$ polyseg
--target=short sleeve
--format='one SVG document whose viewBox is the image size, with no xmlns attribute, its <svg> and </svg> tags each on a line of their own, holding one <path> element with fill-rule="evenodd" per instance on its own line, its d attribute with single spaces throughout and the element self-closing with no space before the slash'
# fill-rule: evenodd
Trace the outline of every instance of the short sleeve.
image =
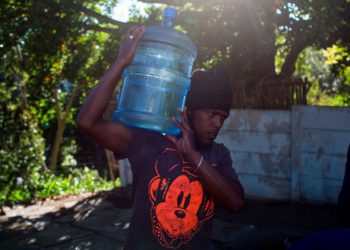
<svg viewBox="0 0 350 250">
<path fill-rule="evenodd" d="M 115 157 L 119 159 L 123 159 L 128 158 L 129 161 L 132 166 L 135 165 L 137 159 L 139 155 L 138 152 L 140 152 L 140 149 L 142 145 L 143 131 L 144 130 L 134 128 L 130 128 L 132 133 L 132 140 L 128 150 L 126 153 L 122 154 L 119 155 L 115 154 Z"/>
<path fill-rule="evenodd" d="M 141 166 L 144 161 L 150 158 L 150 156 L 157 155 L 158 152 L 162 150 L 163 142 L 163 137 L 160 133 L 143 129 L 137 128 L 130 128 L 132 133 L 132 138 L 131 143 L 126 153 L 120 156 L 116 155 L 118 159 L 128 158 L 129 162 L 130 162 L 131 168 L 134 174 L 138 172 L 139 167 Z"/>
<path fill-rule="evenodd" d="M 229 150 L 222 144 L 219 144 L 219 151 L 220 159 L 218 165 L 218 171 L 225 176 L 231 179 L 239 182 L 239 180 L 235 170 L 233 166 L 233 162 L 231 158 Z"/>
</svg>

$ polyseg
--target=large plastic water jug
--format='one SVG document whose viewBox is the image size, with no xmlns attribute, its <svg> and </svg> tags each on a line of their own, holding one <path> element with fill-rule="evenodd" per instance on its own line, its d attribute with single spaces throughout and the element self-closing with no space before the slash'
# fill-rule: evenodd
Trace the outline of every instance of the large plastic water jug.
<svg viewBox="0 0 350 250">
<path fill-rule="evenodd" d="M 174 135 L 181 133 L 172 120 L 172 117 L 178 117 L 177 108 L 184 109 L 185 98 L 190 87 L 190 77 L 193 63 L 195 59 L 197 52 L 196 48 L 192 41 L 183 33 L 174 29 L 174 22 L 177 16 L 176 9 L 167 7 L 164 11 L 162 25 L 146 27 L 146 31 L 141 39 L 132 62 L 124 71 L 122 77 L 122 88 L 118 98 L 118 104 L 116 109 L 113 114 L 113 119 L 122 123 L 128 126 L 148 129 Z"/>
</svg>

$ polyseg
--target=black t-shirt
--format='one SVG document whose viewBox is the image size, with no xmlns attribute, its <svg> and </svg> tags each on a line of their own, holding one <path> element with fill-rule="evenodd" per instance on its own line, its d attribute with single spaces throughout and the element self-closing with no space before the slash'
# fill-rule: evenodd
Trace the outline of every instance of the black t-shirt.
<svg viewBox="0 0 350 250">
<path fill-rule="evenodd" d="M 126 156 L 130 162 L 133 174 L 133 183 L 134 197 L 133 213 L 127 238 L 124 249 L 148 249 L 152 250 L 159 249 L 208 249 L 210 242 L 212 219 L 214 212 L 214 199 L 205 191 L 201 182 L 197 175 L 191 171 L 192 167 L 181 156 L 176 150 L 175 145 L 162 134 L 140 129 L 133 129 L 133 141 L 129 151 Z M 210 150 L 202 151 L 204 159 L 224 175 L 234 180 L 238 180 L 233 168 L 229 152 L 223 144 L 214 143 Z"/>
</svg>

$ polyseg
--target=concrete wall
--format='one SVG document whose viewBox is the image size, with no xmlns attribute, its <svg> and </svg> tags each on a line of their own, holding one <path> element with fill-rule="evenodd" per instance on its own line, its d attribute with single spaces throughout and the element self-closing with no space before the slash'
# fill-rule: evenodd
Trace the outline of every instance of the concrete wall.
<svg viewBox="0 0 350 250">
<path fill-rule="evenodd" d="M 246 195 L 255 198 L 286 200 L 303 200 L 321 202 L 335 202 L 341 187 L 344 174 L 347 148 L 350 141 L 350 108 L 315 107 L 309 106 L 296 106 L 290 111 L 246 110 L 233 110 L 218 137 L 217 141 L 225 144 L 231 152 L 231 156 L 236 170 L 245 189 Z"/>
<path fill-rule="evenodd" d="M 303 199 L 311 201 L 336 202 L 342 185 L 345 169 L 347 150 L 350 143 L 350 108 L 345 108 L 335 107 L 331 108 L 327 107 L 313 107 L 295 106 L 292 111 L 292 133 L 294 140 L 294 150 L 292 150 L 292 199 Z"/>
</svg>

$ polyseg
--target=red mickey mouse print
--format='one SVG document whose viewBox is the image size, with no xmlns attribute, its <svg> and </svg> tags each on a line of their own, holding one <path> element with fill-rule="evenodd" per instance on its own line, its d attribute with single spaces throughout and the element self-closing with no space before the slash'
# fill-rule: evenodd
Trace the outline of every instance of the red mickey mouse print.
<svg viewBox="0 0 350 250">
<path fill-rule="evenodd" d="M 162 225 L 167 234 L 171 237 L 178 237 L 187 233 L 198 225 L 198 220 L 197 213 L 199 209 L 200 205 L 202 201 L 203 191 L 201 183 L 197 181 L 190 182 L 187 176 L 183 175 L 176 178 L 169 188 L 165 197 L 165 201 L 160 203 L 156 208 L 156 214 L 160 224 Z"/>
<path fill-rule="evenodd" d="M 161 245 L 170 248 L 177 248 L 190 241 L 200 228 L 201 224 L 206 220 L 212 217 L 214 209 L 214 204 L 213 199 L 204 193 L 203 187 L 197 176 L 192 173 L 189 167 L 178 154 L 174 149 L 166 149 L 161 155 L 155 164 L 155 168 L 157 175 L 150 181 L 149 188 L 149 196 L 152 203 L 151 212 L 153 232 L 158 239 Z"/>
</svg>

